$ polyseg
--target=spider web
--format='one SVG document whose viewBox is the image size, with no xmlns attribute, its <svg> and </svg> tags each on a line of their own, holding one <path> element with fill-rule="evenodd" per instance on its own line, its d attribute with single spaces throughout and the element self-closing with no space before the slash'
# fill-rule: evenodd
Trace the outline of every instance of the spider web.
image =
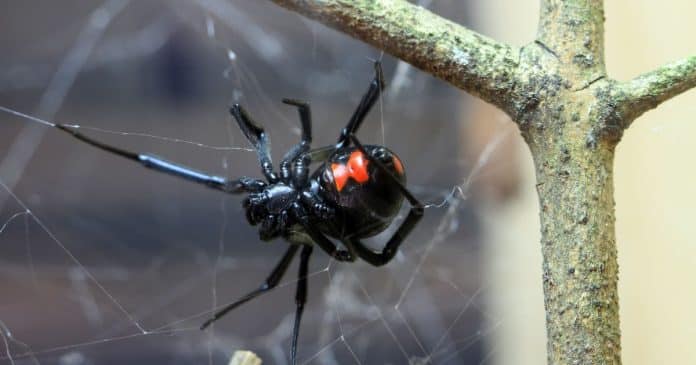
<svg viewBox="0 0 696 365">
<path fill-rule="evenodd" d="M 244 221 L 239 199 L 148 171 L 65 138 L 49 127 L 55 122 L 68 123 L 101 140 L 136 151 L 153 152 L 175 161 L 229 177 L 259 175 L 256 156 L 225 113 L 226 104 L 242 102 L 271 135 L 276 159 L 299 138 L 297 113 L 278 102 L 284 96 L 312 101 L 316 145 L 334 142 L 372 76 L 370 59 L 383 58 L 388 85 L 386 92 L 358 134 L 367 143 L 384 144 L 398 152 L 407 165 L 410 189 L 427 205 L 426 215 L 388 266 L 375 268 L 363 263 L 341 264 L 316 249 L 310 266 L 310 298 L 303 318 L 298 357 L 300 364 L 486 364 L 498 349 L 491 337 L 505 321 L 490 314 L 485 301 L 490 286 L 480 270 L 480 223 L 470 195 L 476 180 L 490 168 L 491 155 L 510 138 L 510 127 L 502 121 L 479 155 L 465 158 L 460 143 L 465 103 L 460 92 L 360 43 L 267 4 L 213 0 L 182 2 L 109 0 L 89 8 L 70 2 L 36 17 L 30 34 L 18 36 L 19 45 L 2 38 L 3 48 L 17 55 L 3 61 L 0 88 L 0 274 L 3 281 L 0 310 L 0 364 L 208 363 L 225 364 L 236 349 L 254 350 L 268 364 L 288 364 L 297 268 L 293 266 L 276 290 L 232 312 L 205 333 L 197 329 L 214 311 L 259 285 L 285 250 L 282 241 L 264 244 Z M 377 248 L 394 231 L 388 231 L 368 242 Z M 24 32 L 23 26 L 9 22 L 8 29 Z M 12 9 L 26 17 L 27 9 Z"/>
</svg>

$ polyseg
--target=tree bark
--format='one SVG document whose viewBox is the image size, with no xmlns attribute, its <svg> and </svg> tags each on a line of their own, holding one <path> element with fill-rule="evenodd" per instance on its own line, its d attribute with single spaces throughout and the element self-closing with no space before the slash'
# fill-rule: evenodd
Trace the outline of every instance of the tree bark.
<svg viewBox="0 0 696 365">
<path fill-rule="evenodd" d="M 580 91 L 560 90 L 558 96 L 549 98 L 527 118 L 531 121 L 520 126 L 534 158 L 540 209 L 543 263 L 543 283 L 547 325 L 547 350 L 549 364 L 620 364 L 620 336 L 617 287 L 618 271 L 614 224 L 613 175 L 614 146 L 619 139 L 605 137 L 595 128 L 597 117 L 590 111 L 598 106 L 593 94 L 602 87 L 597 86 Z"/>
<path fill-rule="evenodd" d="M 403 0 L 271 0 L 280 5 L 326 24 L 382 49 L 504 110 L 517 123 L 534 158 L 540 207 L 543 262 L 543 277 L 548 343 L 548 363 L 553 364 L 621 364 L 621 354 L 617 282 L 618 278 L 613 187 L 613 169 L 614 151 L 625 129 L 641 114 L 674 96 L 696 86 L 696 55 L 670 64 L 626 82 L 614 81 L 606 75 L 604 56 L 604 13 L 602 0 L 542 0 L 537 38 L 520 49 L 496 42 Z"/>
</svg>

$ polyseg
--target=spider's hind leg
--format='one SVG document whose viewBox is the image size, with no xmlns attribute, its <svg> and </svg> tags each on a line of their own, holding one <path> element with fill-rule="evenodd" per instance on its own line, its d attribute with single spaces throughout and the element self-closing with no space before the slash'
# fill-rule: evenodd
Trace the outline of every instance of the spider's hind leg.
<svg viewBox="0 0 696 365">
<path fill-rule="evenodd" d="M 375 74 L 368 88 L 351 118 L 345 128 L 342 130 L 336 146 L 338 148 L 344 147 L 349 144 L 351 135 L 355 134 L 361 125 L 364 119 L 380 96 L 385 84 L 380 60 L 375 62 L 374 63 Z"/>
<path fill-rule="evenodd" d="M 346 238 L 347 245 L 352 246 L 358 256 L 374 266 L 381 266 L 386 264 L 393 258 L 402 242 L 408 235 L 421 219 L 424 213 L 424 206 L 380 161 L 369 154 L 357 138 L 351 134 L 350 139 L 353 143 L 368 159 L 372 163 L 385 173 L 402 194 L 409 202 L 411 207 L 407 216 L 390 239 L 388 240 L 383 249 L 379 252 L 373 250 L 363 244 L 359 239 L 351 237 Z"/>
</svg>

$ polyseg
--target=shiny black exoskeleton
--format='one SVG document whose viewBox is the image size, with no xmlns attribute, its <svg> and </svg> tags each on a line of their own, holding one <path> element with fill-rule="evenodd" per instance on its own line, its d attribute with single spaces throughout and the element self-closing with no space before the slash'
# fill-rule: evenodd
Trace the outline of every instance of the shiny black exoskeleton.
<svg viewBox="0 0 696 365">
<path fill-rule="evenodd" d="M 317 168 L 312 175 L 304 186 L 294 186 L 291 179 L 266 186 L 259 192 L 250 194 L 244 201 L 247 219 L 251 225 L 260 225 L 259 232 L 261 240 L 269 240 L 281 236 L 294 243 L 305 244 L 313 242 L 310 234 L 302 235 L 305 230 L 297 210 L 309 215 L 306 219 L 307 223 L 318 226 L 318 231 L 336 239 L 373 237 L 388 227 L 400 209 L 404 197 L 400 190 L 393 187 L 394 180 L 401 184 L 405 184 L 405 176 L 399 159 L 390 151 L 383 146 L 363 146 L 370 156 L 381 163 L 383 168 L 373 163 L 356 147 L 347 147 L 334 151 L 330 158 Z"/>
<path fill-rule="evenodd" d="M 370 237 L 379 234 L 389 226 L 401 207 L 404 197 L 400 189 L 394 189 L 395 180 L 403 186 L 407 181 L 400 161 L 396 155 L 384 146 L 367 146 L 363 147 L 371 157 L 367 158 L 358 147 L 348 147 L 336 152 L 332 157 L 315 171 L 312 179 L 318 179 L 320 188 L 317 193 L 336 209 L 335 218 L 319 222 L 324 233 L 339 240 L 347 236 L 358 238 Z M 382 168 L 370 162 L 370 158 L 382 164 Z"/>
<path fill-rule="evenodd" d="M 302 125 L 301 141 L 288 151 L 280 162 L 278 172 L 274 171 L 269 151 L 267 136 L 263 128 L 254 121 L 240 105 L 234 105 L 230 111 L 244 134 L 256 150 L 265 180 L 247 177 L 232 180 L 204 173 L 146 154 L 139 154 L 110 146 L 79 133 L 70 125 L 56 124 L 57 128 L 84 142 L 104 150 L 138 162 L 146 167 L 196 182 L 231 194 L 248 193 L 243 202 L 248 223 L 259 226 L 260 239 L 265 240 L 282 237 L 290 243 L 289 248 L 263 284 L 239 300 L 224 307 L 202 325 L 203 329 L 238 306 L 276 287 L 301 246 L 302 248 L 296 297 L 296 312 L 291 353 L 292 363 L 296 364 L 296 353 L 300 322 L 307 294 L 307 276 L 309 259 L 315 244 L 338 261 L 355 261 L 358 257 L 375 266 L 385 265 L 394 257 L 400 244 L 422 217 L 423 205 L 405 188 L 406 176 L 401 161 L 394 153 L 382 146 L 362 145 L 355 135 L 366 115 L 378 99 L 384 84 L 380 63 L 375 61 L 375 76 L 347 125 L 342 131 L 336 144 L 314 149 L 309 148 L 312 140 L 310 109 L 308 103 L 284 98 L 284 103 L 297 107 Z M 400 210 L 404 198 L 409 201 L 411 208 L 407 216 L 381 250 L 375 251 L 362 243 L 360 239 L 374 236 L 386 229 Z M 310 171 L 311 163 L 321 163 L 314 171 Z M 340 241 L 340 246 L 329 238 Z"/>
</svg>

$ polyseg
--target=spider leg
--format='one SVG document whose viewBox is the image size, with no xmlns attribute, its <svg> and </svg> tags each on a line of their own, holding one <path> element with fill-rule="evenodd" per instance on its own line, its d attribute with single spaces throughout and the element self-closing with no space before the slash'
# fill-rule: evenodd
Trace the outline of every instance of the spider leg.
<svg viewBox="0 0 696 365">
<path fill-rule="evenodd" d="M 296 293 L 296 311 L 293 329 L 291 353 L 291 360 L 293 365 L 296 365 L 297 361 L 297 345 L 299 334 L 300 324 L 305 304 L 307 300 L 307 290 L 308 282 L 307 278 L 309 261 L 313 248 L 314 247 L 308 245 L 303 247 L 301 254 L 301 256 Z"/>
<path fill-rule="evenodd" d="M 228 305 L 214 314 L 211 318 L 204 322 L 200 328 L 203 330 L 235 308 L 271 290 L 277 286 L 291 263 L 300 245 L 296 245 L 292 244 L 288 249 L 263 284 L 257 289 L 247 294 L 235 302 Z"/>
<path fill-rule="evenodd" d="M 331 220 L 334 215 L 336 214 L 336 210 L 330 205 L 325 203 L 322 198 L 310 191 L 303 191 L 300 196 L 300 198 L 304 205 L 310 209 L 310 214 L 312 214 L 323 220 Z"/>
<path fill-rule="evenodd" d="M 263 181 L 247 177 L 231 180 L 218 176 L 212 175 L 178 164 L 165 160 L 150 154 L 142 154 L 129 151 L 109 145 L 87 136 L 66 125 L 56 123 L 55 127 L 80 141 L 110 153 L 135 161 L 148 168 L 208 186 L 208 187 L 230 193 L 259 192 L 267 185 Z"/>
<path fill-rule="evenodd" d="M 244 134 L 251 143 L 257 152 L 263 175 L 265 176 L 269 183 L 274 183 L 278 181 L 278 178 L 273 171 L 273 167 L 270 152 L 268 137 L 263 128 L 255 122 L 253 120 L 246 111 L 239 104 L 235 104 L 230 108 L 230 112 L 237 122 L 240 128 Z"/>
<path fill-rule="evenodd" d="M 329 239 L 322 233 L 309 221 L 307 211 L 297 202 L 293 204 L 292 210 L 295 220 L 301 225 L 305 231 L 316 244 L 329 255 L 338 261 L 347 261 L 352 262 L 356 259 L 355 254 L 350 246 L 346 247 L 350 250 L 341 250 Z"/>
<path fill-rule="evenodd" d="M 314 162 L 318 162 L 327 160 L 335 151 L 336 147 L 332 145 L 326 146 L 310 150 L 305 154 L 309 155 Z"/>
<path fill-rule="evenodd" d="M 336 146 L 332 145 L 322 147 L 310 150 L 301 154 L 295 158 L 291 164 L 291 178 L 293 186 L 300 188 L 306 186 L 310 174 L 309 166 L 313 163 L 326 161 L 336 150 Z"/>
<path fill-rule="evenodd" d="M 295 106 L 297 106 L 302 128 L 302 135 L 300 145 L 307 145 L 311 144 L 312 138 L 312 132 L 311 128 L 312 126 L 311 111 L 309 103 L 301 100 L 285 98 L 281 101 L 286 104 Z"/>
<path fill-rule="evenodd" d="M 380 61 L 375 61 L 374 65 L 375 75 L 361 101 L 345 128 L 342 130 L 336 146 L 338 148 L 344 147 L 348 145 L 350 141 L 350 136 L 357 132 L 365 117 L 378 99 L 384 87 L 384 79 Z"/>
<path fill-rule="evenodd" d="M 355 253 L 350 245 L 346 245 L 349 250 L 341 250 L 323 234 L 315 228 L 311 226 L 307 225 L 308 226 L 303 226 L 314 242 L 323 250 L 332 257 L 338 261 L 343 261 L 354 262 L 356 258 Z"/>
<path fill-rule="evenodd" d="M 310 107 L 308 103 L 303 101 L 292 99 L 283 99 L 283 103 L 290 105 L 297 106 L 302 128 L 302 135 L 301 140 L 286 153 L 281 162 L 280 169 L 281 179 L 286 182 L 293 183 L 294 186 L 302 186 L 300 184 L 306 181 L 306 177 L 309 173 L 308 166 L 312 159 L 304 158 L 297 161 L 302 161 L 301 165 L 293 171 L 293 165 L 298 156 L 309 151 L 312 140 L 311 126 L 312 124 Z"/>
<path fill-rule="evenodd" d="M 351 245 L 357 256 L 363 260 L 374 266 L 382 266 L 388 263 L 395 255 L 399 247 L 403 241 L 420 220 L 423 214 L 422 209 L 412 207 L 408 215 L 394 234 L 387 242 L 382 251 L 377 252 L 366 246 L 357 238 L 350 237 L 344 238 L 346 246 Z"/>
<path fill-rule="evenodd" d="M 409 213 L 392 237 L 388 240 L 381 252 L 377 252 L 367 247 L 358 239 L 352 237 L 348 237 L 344 240 L 349 242 L 345 246 L 352 246 L 358 257 L 375 266 L 382 266 L 389 262 L 395 255 L 400 245 L 423 216 L 424 211 L 424 207 L 406 187 L 379 161 L 371 156 L 357 138 L 351 134 L 350 139 L 355 145 L 365 156 L 381 170 L 386 173 L 392 181 L 398 188 L 411 205 Z"/>
</svg>

